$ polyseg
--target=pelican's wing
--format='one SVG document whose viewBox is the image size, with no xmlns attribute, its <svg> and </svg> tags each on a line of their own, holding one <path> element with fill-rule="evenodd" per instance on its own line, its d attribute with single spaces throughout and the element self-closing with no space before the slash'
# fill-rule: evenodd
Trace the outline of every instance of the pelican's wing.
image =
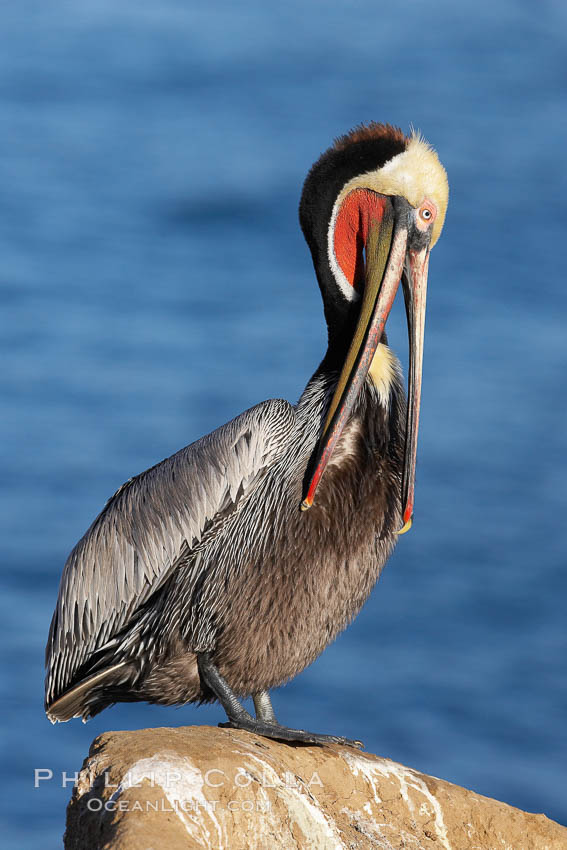
<svg viewBox="0 0 567 850">
<path fill-rule="evenodd" d="M 46 651 L 46 706 L 50 705 L 72 684 L 75 674 L 93 652 L 102 646 L 128 623 L 133 613 L 170 574 L 182 550 L 189 551 L 199 542 L 204 531 L 215 520 L 251 492 L 267 470 L 286 450 L 294 425 L 294 409 L 286 400 L 265 401 L 124 484 L 115 494 L 71 553 L 64 568 Z"/>
</svg>

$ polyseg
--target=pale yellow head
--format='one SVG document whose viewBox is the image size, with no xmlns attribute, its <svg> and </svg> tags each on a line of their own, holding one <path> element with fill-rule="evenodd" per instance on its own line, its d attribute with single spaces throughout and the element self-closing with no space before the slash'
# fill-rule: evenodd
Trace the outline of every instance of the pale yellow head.
<svg viewBox="0 0 567 850">
<path fill-rule="evenodd" d="M 407 144 L 406 150 L 392 158 L 381 168 L 355 177 L 344 186 L 337 200 L 337 207 L 349 192 L 356 188 L 368 188 L 385 195 L 404 197 L 413 206 L 417 208 L 427 199 L 436 205 L 437 215 L 433 226 L 430 247 L 436 243 L 441 233 L 448 205 L 449 187 L 446 171 L 432 146 L 418 132 L 413 132 Z"/>
</svg>

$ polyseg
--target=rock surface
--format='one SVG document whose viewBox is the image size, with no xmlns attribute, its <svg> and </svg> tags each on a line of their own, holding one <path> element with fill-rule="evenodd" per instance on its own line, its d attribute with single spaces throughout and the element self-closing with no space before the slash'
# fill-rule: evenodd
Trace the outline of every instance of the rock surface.
<svg viewBox="0 0 567 850">
<path fill-rule="evenodd" d="M 94 740 L 68 807 L 65 850 L 185 850 L 199 848 L 235 850 L 288 850 L 351 850 L 367 848 L 426 850 L 567 850 L 567 830 L 541 814 L 530 814 L 382 758 L 345 747 L 290 746 L 245 732 L 207 727 L 185 727 L 107 733 Z"/>
</svg>

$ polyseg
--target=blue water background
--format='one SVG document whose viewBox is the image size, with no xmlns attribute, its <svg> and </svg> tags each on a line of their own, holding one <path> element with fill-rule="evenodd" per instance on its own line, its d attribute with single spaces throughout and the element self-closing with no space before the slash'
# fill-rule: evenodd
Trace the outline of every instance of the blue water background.
<svg viewBox="0 0 567 850">
<path fill-rule="evenodd" d="M 43 652 L 63 560 L 107 499 L 123 481 L 266 397 L 297 398 L 324 350 L 325 334 L 318 290 L 297 221 L 297 202 L 306 170 L 333 137 L 365 119 L 419 127 L 436 146 L 450 176 L 451 200 L 445 231 L 431 259 L 415 526 L 401 541 L 376 590 L 357 620 L 314 665 L 273 696 L 277 712 L 285 723 L 362 738 L 369 750 L 567 824 L 566 424 L 567 414 L 565 233 L 567 188 L 566 5 L 562 2 L 351 2 L 221 3 L 24 0 L 4 6 L 0 50 L 0 262 L 3 342 L 0 494 L 3 751 L 3 847 L 58 848 L 70 789 L 61 789 L 61 772 L 78 770 L 94 736 L 105 730 L 219 722 L 221 708 L 117 706 L 84 726 L 78 721 L 52 727 L 43 714 Z M 404 354 L 406 345 L 399 307 L 392 323 L 391 344 Z M 52 768 L 55 779 L 34 790 L 33 768 Z"/>
</svg>

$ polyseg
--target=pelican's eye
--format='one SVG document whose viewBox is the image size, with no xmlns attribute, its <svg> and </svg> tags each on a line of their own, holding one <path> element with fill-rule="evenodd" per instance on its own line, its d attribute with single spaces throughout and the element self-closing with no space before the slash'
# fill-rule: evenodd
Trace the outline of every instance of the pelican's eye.
<svg viewBox="0 0 567 850">
<path fill-rule="evenodd" d="M 437 215 L 437 209 L 434 203 L 428 199 L 426 199 L 417 210 L 416 218 L 415 219 L 417 227 L 422 231 L 427 231 Z"/>
</svg>

